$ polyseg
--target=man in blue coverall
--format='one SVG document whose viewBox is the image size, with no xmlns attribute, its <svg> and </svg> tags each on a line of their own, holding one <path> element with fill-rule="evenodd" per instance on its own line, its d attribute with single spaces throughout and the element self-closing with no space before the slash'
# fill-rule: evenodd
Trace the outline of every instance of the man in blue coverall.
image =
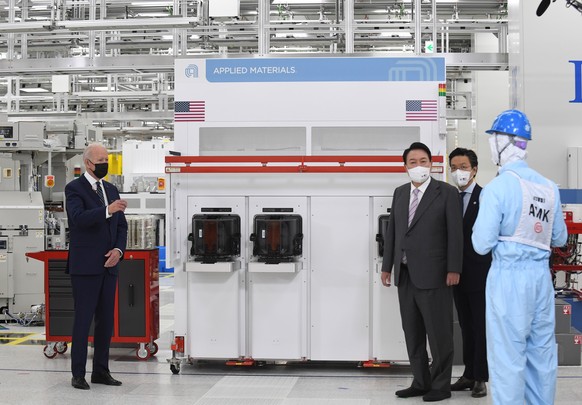
<svg viewBox="0 0 582 405">
<path fill-rule="evenodd" d="M 554 305 L 554 292 L 549 266 L 550 249 L 554 246 L 563 246 L 567 240 L 567 230 L 563 217 L 558 189 L 556 185 L 529 167 L 525 161 L 527 142 L 531 140 L 531 128 L 526 115 L 517 110 L 508 110 L 498 116 L 487 133 L 491 135 L 489 140 L 493 161 L 500 167 L 498 176 L 485 187 L 481 195 L 480 209 L 473 229 L 472 240 L 475 251 L 480 254 L 493 253 L 493 258 L 486 284 L 486 317 L 487 351 L 493 401 L 495 405 L 540 404 L 554 404 L 557 373 L 557 349 L 554 331 L 555 320 Z"/>
</svg>

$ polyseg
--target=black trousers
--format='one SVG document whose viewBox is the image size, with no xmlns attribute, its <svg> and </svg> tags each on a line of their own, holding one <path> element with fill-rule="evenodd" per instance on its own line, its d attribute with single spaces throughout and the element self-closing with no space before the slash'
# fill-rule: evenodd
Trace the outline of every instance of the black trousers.
<svg viewBox="0 0 582 405">
<path fill-rule="evenodd" d="M 429 289 L 419 289 L 411 281 L 408 273 L 408 269 L 405 265 L 401 270 L 398 288 L 398 293 L 402 322 L 409 359 L 412 368 L 413 378 L 412 387 L 424 390 L 435 390 L 443 392 L 450 392 L 454 349 L 453 338 L 453 306 L 452 289 L 448 287 Z M 429 369 L 428 354 L 426 348 L 427 335 L 433 360 Z"/>
<path fill-rule="evenodd" d="M 97 373 L 108 372 L 109 351 L 111 338 L 113 334 L 114 319 L 115 294 L 117 283 L 117 276 L 106 271 L 100 275 L 71 275 L 75 312 L 72 340 L 71 355 L 71 368 L 73 377 L 85 377 L 88 347 L 88 337 L 92 321 L 95 320 L 94 329 L 94 350 L 92 371 Z"/>
<path fill-rule="evenodd" d="M 485 317 L 485 290 L 479 291 L 463 291 L 458 286 L 454 288 L 454 299 L 456 307 L 463 340 L 463 362 L 465 366 L 463 376 L 470 379 L 482 381 L 488 381 L 489 377 L 487 359 Z"/>
</svg>

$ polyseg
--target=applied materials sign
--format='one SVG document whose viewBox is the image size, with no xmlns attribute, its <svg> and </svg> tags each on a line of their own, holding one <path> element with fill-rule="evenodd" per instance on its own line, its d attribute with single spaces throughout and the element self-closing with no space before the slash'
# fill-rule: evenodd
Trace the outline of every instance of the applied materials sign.
<svg viewBox="0 0 582 405">
<path fill-rule="evenodd" d="M 208 82 L 336 82 L 357 81 L 361 82 L 388 81 L 445 81 L 445 60 L 441 58 L 293 58 L 265 59 L 255 58 L 253 59 L 207 59 L 206 64 L 206 78 Z"/>
</svg>

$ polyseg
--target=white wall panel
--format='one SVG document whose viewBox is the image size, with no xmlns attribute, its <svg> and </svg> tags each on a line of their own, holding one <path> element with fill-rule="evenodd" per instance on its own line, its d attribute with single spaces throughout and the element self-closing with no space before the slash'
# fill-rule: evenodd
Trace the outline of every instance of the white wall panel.
<svg viewBox="0 0 582 405">
<path fill-rule="evenodd" d="M 582 112 L 582 102 L 574 102 L 577 85 L 582 87 L 582 77 L 575 76 L 575 64 L 569 61 L 582 61 L 582 51 L 579 40 L 582 36 L 581 14 L 573 8 L 566 8 L 563 1 L 552 3 L 543 16 L 537 17 L 535 12 L 539 2 L 520 1 L 516 14 L 511 19 L 519 23 L 519 41 L 517 48 L 522 59 L 521 72 L 515 85 L 518 92 L 523 88 L 523 101 L 516 106 L 522 109 L 529 117 L 532 127 L 532 142 L 528 145 L 529 161 L 531 166 L 563 187 L 567 187 L 567 147 L 582 146 L 580 119 Z"/>
</svg>

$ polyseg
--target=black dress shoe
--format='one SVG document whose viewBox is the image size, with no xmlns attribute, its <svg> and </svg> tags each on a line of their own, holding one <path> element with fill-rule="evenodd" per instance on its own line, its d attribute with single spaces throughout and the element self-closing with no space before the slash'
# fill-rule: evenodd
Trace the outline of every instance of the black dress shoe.
<svg viewBox="0 0 582 405">
<path fill-rule="evenodd" d="M 112 386 L 119 386 L 123 383 L 115 379 L 111 376 L 109 372 L 104 372 L 106 373 L 92 373 L 91 377 L 91 381 L 92 383 L 109 385 Z"/>
<path fill-rule="evenodd" d="M 474 380 L 466 378 L 467 377 L 461 376 L 455 383 L 451 385 L 451 391 L 462 391 L 468 389 L 473 389 L 475 382 Z"/>
<path fill-rule="evenodd" d="M 479 398 L 483 397 L 487 395 L 487 390 L 486 383 L 483 381 L 476 381 L 474 386 L 472 392 L 471 396 L 475 398 Z"/>
<path fill-rule="evenodd" d="M 90 388 L 89 384 L 86 381 L 84 377 L 72 377 L 71 384 L 74 388 L 79 389 L 85 390 L 89 390 Z"/>
<path fill-rule="evenodd" d="M 427 390 L 423 390 L 412 387 L 410 387 L 405 389 L 401 390 L 395 392 L 396 396 L 403 398 L 416 397 L 424 395 L 428 392 Z"/>
<path fill-rule="evenodd" d="M 428 402 L 435 402 L 443 400 L 451 397 L 451 393 L 450 392 L 446 392 L 434 390 L 430 390 L 427 394 L 423 396 L 423 401 Z"/>
</svg>

